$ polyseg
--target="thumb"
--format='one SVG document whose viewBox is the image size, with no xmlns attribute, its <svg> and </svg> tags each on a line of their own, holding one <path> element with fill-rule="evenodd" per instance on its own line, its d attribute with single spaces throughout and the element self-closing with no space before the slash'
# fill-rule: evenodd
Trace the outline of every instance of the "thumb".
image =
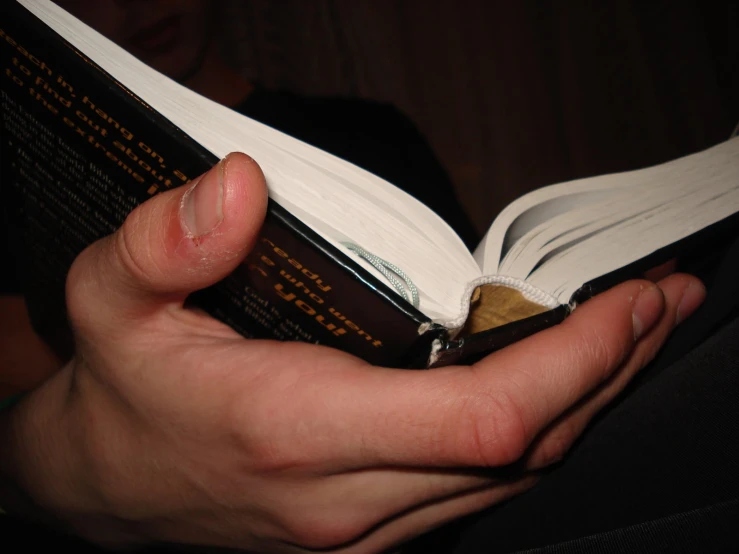
<svg viewBox="0 0 739 554">
<path fill-rule="evenodd" d="M 267 203 L 267 191 L 263 173 L 254 160 L 243 154 L 231 154 L 190 184 L 154 197 L 135 209 L 116 233 L 93 244 L 76 259 L 67 278 L 67 303 L 71 321 L 77 325 L 91 319 L 146 316 L 173 304 L 182 304 L 190 293 L 216 283 L 234 270 L 253 246 L 264 219 Z"/>
</svg>

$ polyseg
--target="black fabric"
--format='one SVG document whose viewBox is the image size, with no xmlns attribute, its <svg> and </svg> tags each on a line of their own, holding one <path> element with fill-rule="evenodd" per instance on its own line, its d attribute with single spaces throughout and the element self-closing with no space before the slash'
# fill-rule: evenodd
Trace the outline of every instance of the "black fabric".
<svg viewBox="0 0 739 554">
<path fill-rule="evenodd" d="M 729 501 L 639 524 L 629 527 L 548 546 L 522 551 L 521 554 L 585 554 L 589 553 L 610 554 L 637 553 L 641 552 L 671 554 L 685 554 L 727 552 L 736 552 L 739 538 L 739 501 Z"/>
<path fill-rule="evenodd" d="M 234 110 L 355 164 L 387 180 L 432 208 L 455 230 L 470 249 L 474 248 L 479 238 L 456 197 L 451 181 L 426 142 L 414 125 L 396 109 L 390 105 L 356 99 L 303 97 L 289 93 L 258 88 Z M 0 273 L 0 294 L 20 293 L 21 289 L 13 271 L 9 269 L 13 264 L 8 262 Z M 7 244 L 8 233 L 2 209 L 0 225 L 0 260 L 12 260 Z M 4 198 L 1 184 L 7 179 L 0 179 L 0 198 Z M 11 162 L 4 159 L 3 164 Z"/>
</svg>

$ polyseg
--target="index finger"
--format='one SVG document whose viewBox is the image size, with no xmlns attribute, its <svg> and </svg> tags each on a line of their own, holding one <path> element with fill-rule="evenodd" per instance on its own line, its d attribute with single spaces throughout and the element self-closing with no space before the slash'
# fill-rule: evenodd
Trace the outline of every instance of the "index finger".
<svg viewBox="0 0 739 554">
<path fill-rule="evenodd" d="M 333 421 L 325 421 L 332 436 L 337 436 L 337 425 L 350 432 L 337 448 L 335 459 L 362 467 L 389 465 L 436 466 L 501 466 L 517 461 L 538 433 L 579 400 L 610 376 L 631 351 L 638 337 L 655 325 L 664 312 L 665 298 L 657 286 L 647 281 L 630 281 L 614 288 L 585 303 L 560 325 L 537 334 L 489 356 L 469 368 L 460 366 L 415 372 L 369 369 L 351 382 L 355 390 L 347 389 L 330 400 L 325 413 L 334 415 Z M 668 298 L 668 302 L 678 303 L 680 298 Z"/>
</svg>

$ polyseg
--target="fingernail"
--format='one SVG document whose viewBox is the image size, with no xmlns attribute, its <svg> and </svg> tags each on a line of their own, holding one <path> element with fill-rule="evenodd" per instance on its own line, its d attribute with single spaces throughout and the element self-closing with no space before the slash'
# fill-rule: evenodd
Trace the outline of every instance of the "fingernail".
<svg viewBox="0 0 739 554">
<path fill-rule="evenodd" d="M 678 306 L 676 314 L 676 324 L 679 324 L 695 312 L 705 299 L 706 293 L 706 289 L 702 283 L 691 282 L 691 283 L 685 290 Z"/>
<path fill-rule="evenodd" d="M 202 237 L 214 231 L 223 220 L 223 186 L 225 170 L 225 165 L 222 160 L 193 184 L 183 197 L 181 207 L 181 215 L 184 226 L 191 237 Z"/>
<path fill-rule="evenodd" d="M 640 291 L 632 303 L 632 317 L 634 340 L 637 340 L 652 328 L 656 323 L 661 315 L 663 307 L 662 291 L 655 285 L 646 285 Z"/>
</svg>

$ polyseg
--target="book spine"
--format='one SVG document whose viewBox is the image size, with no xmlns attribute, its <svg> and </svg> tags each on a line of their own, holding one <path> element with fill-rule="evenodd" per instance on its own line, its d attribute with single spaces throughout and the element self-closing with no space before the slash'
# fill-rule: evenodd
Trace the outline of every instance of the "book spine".
<svg viewBox="0 0 739 554">
<path fill-rule="evenodd" d="M 184 184 L 210 168 L 217 161 L 213 155 L 143 102 L 15 2 L 3 4 L 0 26 L 0 87 L 2 98 L 2 186 L 13 239 L 24 276 L 24 289 L 32 320 L 38 331 L 62 354 L 71 354 L 71 333 L 67 327 L 64 294 L 65 277 L 74 259 L 87 245 L 115 231 L 134 207 L 161 192 Z M 445 333 L 355 262 L 272 201 L 257 246 L 240 267 L 222 283 L 193 295 L 191 301 L 248 337 L 303 341 L 328 345 L 356 355 L 374 364 L 401 367 L 424 367 L 433 341 L 443 339 Z"/>
<path fill-rule="evenodd" d="M 480 332 L 458 339 L 441 343 L 438 348 L 433 351 L 429 367 L 439 367 L 454 364 L 471 364 L 477 362 L 483 357 L 543 330 L 562 322 L 569 313 L 569 307 L 564 305 L 539 314 L 499 326 L 489 330 Z"/>
</svg>

